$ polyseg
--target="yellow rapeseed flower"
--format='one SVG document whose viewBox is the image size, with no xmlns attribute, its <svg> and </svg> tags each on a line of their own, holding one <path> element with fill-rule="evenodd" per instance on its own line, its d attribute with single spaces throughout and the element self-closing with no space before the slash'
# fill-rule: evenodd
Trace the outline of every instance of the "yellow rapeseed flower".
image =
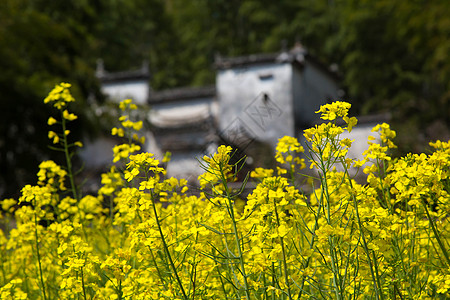
<svg viewBox="0 0 450 300">
<path fill-rule="evenodd" d="M 57 120 L 52 117 L 49 117 L 48 122 L 47 122 L 49 126 L 56 124 L 57 122 Z"/>
<path fill-rule="evenodd" d="M 44 103 L 53 103 L 54 107 L 55 107 L 60 110 L 61 110 L 65 107 L 66 107 L 69 102 L 74 102 L 75 100 L 68 89 L 72 86 L 70 84 L 66 83 L 60 83 L 60 84 L 55 86 L 55 87 L 44 100 Z"/>
<path fill-rule="evenodd" d="M 64 110 L 63 113 L 63 118 L 70 121 L 76 120 L 78 117 L 74 114 L 70 113 L 66 110 Z"/>
</svg>

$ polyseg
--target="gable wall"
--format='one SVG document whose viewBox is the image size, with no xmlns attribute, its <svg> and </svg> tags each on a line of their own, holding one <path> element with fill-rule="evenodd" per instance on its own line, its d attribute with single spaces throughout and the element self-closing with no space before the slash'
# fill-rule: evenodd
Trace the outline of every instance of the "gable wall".
<svg viewBox="0 0 450 300">
<path fill-rule="evenodd" d="M 103 83 L 101 89 L 102 93 L 109 97 L 113 101 L 117 103 L 125 99 L 132 99 L 134 103 L 139 104 L 147 104 L 149 93 L 150 88 L 147 80 L 135 80 L 131 81 L 111 82 Z"/>
<path fill-rule="evenodd" d="M 272 63 L 268 64 L 253 65 L 231 69 L 219 70 L 216 81 L 219 104 L 219 131 L 233 142 L 237 136 L 243 132 L 250 138 L 269 143 L 274 147 L 281 136 L 294 134 L 294 120 L 292 112 L 293 107 L 292 96 L 292 68 L 291 64 Z"/>
</svg>

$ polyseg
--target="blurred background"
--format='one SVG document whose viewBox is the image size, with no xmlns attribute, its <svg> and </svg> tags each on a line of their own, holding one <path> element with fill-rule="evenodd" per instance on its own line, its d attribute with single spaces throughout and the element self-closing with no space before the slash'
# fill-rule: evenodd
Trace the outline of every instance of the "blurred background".
<svg viewBox="0 0 450 300">
<path fill-rule="evenodd" d="M 448 140 L 450 121 L 450 2 L 446 0 L 387 1 L 383 0 L 179 0 L 0 0 L 0 198 L 17 197 L 20 187 L 28 183 L 34 183 L 38 165 L 42 160 L 51 158 L 62 164 L 49 148 L 47 119 L 52 112 L 51 108 L 42 101 L 54 85 L 62 81 L 70 82 L 77 102 L 71 109 L 81 117 L 74 124 L 74 138 L 88 135 L 92 138 L 111 129 L 108 118 L 99 118 L 94 109 L 105 100 L 96 71 L 100 58 L 108 72 L 139 69 L 145 61 L 148 66 L 150 88 L 155 91 L 187 86 L 191 87 L 212 85 L 215 81 L 214 61 L 217 56 L 240 56 L 258 53 L 272 53 L 300 42 L 313 55 L 339 74 L 345 95 L 342 100 L 352 103 L 352 113 L 358 115 L 390 113 L 392 126 L 397 132 L 398 155 L 427 151 L 427 141 L 439 139 Z"/>
</svg>

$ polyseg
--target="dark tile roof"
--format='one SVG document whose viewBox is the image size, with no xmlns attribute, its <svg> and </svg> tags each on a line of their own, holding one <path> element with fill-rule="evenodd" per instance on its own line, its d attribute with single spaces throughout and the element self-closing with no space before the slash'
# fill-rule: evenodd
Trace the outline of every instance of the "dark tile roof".
<svg viewBox="0 0 450 300">
<path fill-rule="evenodd" d="M 216 68 L 220 69 L 224 69 L 236 67 L 243 67 L 249 65 L 262 64 L 279 62 L 277 63 L 296 63 L 303 64 L 305 59 L 308 54 L 307 49 L 303 47 L 300 43 L 297 43 L 294 48 L 289 51 L 283 51 L 276 53 L 270 53 L 254 54 L 246 56 L 234 57 L 226 57 L 216 56 L 215 60 L 215 64 Z"/>
<path fill-rule="evenodd" d="M 123 82 L 127 81 L 142 80 L 150 80 L 150 73 L 148 67 L 147 61 L 144 61 L 141 68 L 136 70 L 132 70 L 116 72 L 109 72 L 105 70 L 103 61 L 100 58 L 97 62 L 96 75 L 102 83 Z"/>
<path fill-rule="evenodd" d="M 215 132 L 215 126 L 212 120 L 208 119 L 209 120 L 201 120 L 195 123 L 185 124 L 180 126 L 170 127 L 160 127 L 152 126 L 152 130 L 161 148 L 165 151 L 188 151 L 204 149 L 211 138 L 211 132 Z"/>
<path fill-rule="evenodd" d="M 171 89 L 151 93 L 149 96 L 149 103 L 158 103 L 167 102 L 182 101 L 192 99 L 202 98 L 215 97 L 216 93 L 216 86 L 205 86 L 203 87 L 187 87 Z"/>
<path fill-rule="evenodd" d="M 149 80 L 150 76 L 151 75 L 147 72 L 143 72 L 142 70 L 136 70 L 132 71 L 126 71 L 110 73 L 105 72 L 97 77 L 104 83 L 121 82 L 139 80 Z"/>
<path fill-rule="evenodd" d="M 271 53 L 267 54 L 255 54 L 246 56 L 230 57 L 225 57 L 217 56 L 215 60 L 215 67 L 219 69 L 226 69 L 236 67 L 244 67 L 250 65 L 270 63 L 276 62 L 277 58 L 280 54 L 278 53 Z"/>
<path fill-rule="evenodd" d="M 295 65 L 301 69 L 307 61 L 326 73 L 335 80 L 340 81 L 340 76 L 312 55 L 308 53 L 307 49 L 300 44 L 297 44 L 294 48 L 289 51 L 284 51 L 276 53 L 256 54 L 246 56 L 232 57 L 228 57 L 216 56 L 214 65 L 218 70 L 242 67 L 261 64 L 278 63 L 290 63 Z"/>
<path fill-rule="evenodd" d="M 206 132 L 216 125 L 214 123 L 209 117 L 208 119 L 192 120 L 186 120 L 186 122 L 178 124 L 174 124 L 163 126 L 151 123 L 152 129 L 153 132 L 158 133 L 164 134 L 164 135 L 173 133 L 194 132 Z"/>
</svg>

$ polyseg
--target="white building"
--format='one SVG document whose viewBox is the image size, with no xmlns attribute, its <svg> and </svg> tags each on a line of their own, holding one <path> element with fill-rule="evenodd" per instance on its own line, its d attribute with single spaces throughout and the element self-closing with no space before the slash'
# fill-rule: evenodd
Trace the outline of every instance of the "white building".
<svg viewBox="0 0 450 300">
<path fill-rule="evenodd" d="M 218 106 L 215 87 L 190 88 L 181 88 L 164 91 L 151 94 L 149 98 L 150 111 L 148 116 L 151 126 L 149 134 L 150 143 L 148 144 L 147 151 L 153 153 L 160 159 L 167 151 L 171 153 L 171 160 L 167 167 L 168 175 L 187 179 L 192 182 L 196 182 L 197 178 L 203 171 L 198 160 L 205 154 L 213 153 L 218 146 L 217 131 Z"/>
<path fill-rule="evenodd" d="M 219 144 L 229 144 L 248 156 L 258 165 L 261 158 L 261 152 L 272 149 L 266 156 L 271 157 L 278 139 L 286 135 L 301 138 L 303 131 L 317 122 L 319 116 L 315 112 L 325 103 L 339 100 L 342 96 L 337 75 L 310 55 L 300 44 L 292 50 L 271 54 L 263 54 L 229 58 L 217 57 L 215 64 L 217 70 L 215 86 L 195 88 L 180 88 L 157 92 L 153 92 L 149 86 L 148 69 L 144 67 L 133 73 L 106 73 L 101 65 L 98 70 L 104 93 L 116 102 L 129 97 L 137 103 L 149 106 L 148 120 L 150 127 L 147 134 L 148 140 L 145 150 L 154 153 L 160 160 L 166 151 L 172 152 L 172 158 L 167 167 L 168 175 L 188 179 L 195 182 L 199 174 L 203 173 L 198 161 L 203 155 L 213 153 Z M 355 129 L 354 133 L 367 137 L 370 130 L 367 126 L 362 129 Z M 360 148 L 367 145 L 365 140 L 356 142 L 354 148 L 361 154 Z"/>
<path fill-rule="evenodd" d="M 134 103 L 139 104 L 146 104 L 151 90 L 149 83 L 150 75 L 147 63 L 144 60 L 141 69 L 121 72 L 107 72 L 104 67 L 102 60 L 98 60 L 97 63 L 96 76 L 101 82 L 101 92 L 114 102 L 119 102 L 125 99 L 133 99 Z"/>
<path fill-rule="evenodd" d="M 340 91 L 336 74 L 333 73 L 308 54 L 302 46 L 298 45 L 293 51 L 271 54 L 253 55 L 244 57 L 226 58 L 220 58 L 215 62 L 218 69 L 216 84 L 220 115 L 219 122 L 219 130 L 232 141 L 243 138 L 244 132 L 250 140 L 255 140 L 267 143 L 274 148 L 280 138 L 286 135 L 298 137 L 299 133 L 314 122 L 317 116 L 314 112 L 321 105 L 339 98 Z M 243 142 L 236 142 L 237 146 Z"/>
</svg>

